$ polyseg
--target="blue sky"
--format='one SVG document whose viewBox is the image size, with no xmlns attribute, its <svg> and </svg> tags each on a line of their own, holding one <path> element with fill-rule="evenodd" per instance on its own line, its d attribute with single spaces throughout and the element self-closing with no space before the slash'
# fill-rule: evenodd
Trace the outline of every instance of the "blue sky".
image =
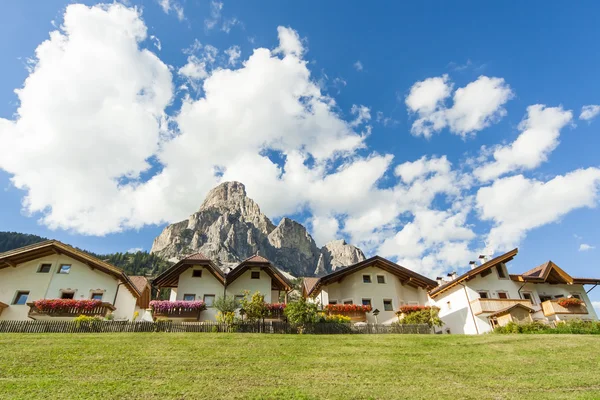
<svg viewBox="0 0 600 400">
<path fill-rule="evenodd" d="M 582 107 L 600 104 L 599 57 L 593 50 L 599 29 L 595 19 L 599 6 L 593 3 L 506 2 L 493 7 L 479 2 L 401 4 L 394 2 L 350 6 L 347 2 L 261 2 L 260 8 L 250 2 L 166 1 L 145 0 L 110 6 L 76 9 L 71 2 L 7 2 L 0 17 L 1 49 L 4 61 L 0 69 L 0 139 L 0 228 L 52 237 L 99 253 L 149 247 L 164 225 L 193 213 L 220 176 L 242 180 L 266 213 L 276 221 L 287 214 L 310 227 L 319 243 L 342 236 L 374 254 L 378 252 L 428 274 L 467 267 L 467 260 L 482 251 L 497 253 L 516 244 L 521 249 L 510 270 L 518 273 L 550 259 L 575 276 L 600 276 L 597 263 L 599 159 L 595 149 L 600 143 L 595 107 L 581 120 Z M 54 30 L 62 35 L 64 48 L 55 37 L 41 56 L 35 52 Z M 428 134 L 414 126 L 420 118 L 428 125 L 441 120 L 441 128 Z M 519 123 L 530 116 L 530 138 L 510 147 L 528 127 Z M 484 179 L 478 169 L 487 165 L 502 170 Z M 135 109 L 127 109 L 137 93 L 145 96 Z M 77 38 L 95 38 L 87 48 L 77 43 Z M 311 104 L 304 111 L 277 106 Z M 71 28 L 62 28 L 66 12 L 72 16 Z M 543 104 L 538 118 L 527 107 Z M 249 62 L 255 48 L 267 51 Z M 121 29 L 123 36 L 113 40 L 109 33 Z M 240 50 L 230 63 L 228 49 Z M 322 106 L 328 109 L 317 115 L 311 111 Z M 395 169 L 406 162 L 403 176 Z M 22 99 L 13 91 L 25 87 Z M 501 162 L 493 154 L 505 152 Z"/>
</svg>

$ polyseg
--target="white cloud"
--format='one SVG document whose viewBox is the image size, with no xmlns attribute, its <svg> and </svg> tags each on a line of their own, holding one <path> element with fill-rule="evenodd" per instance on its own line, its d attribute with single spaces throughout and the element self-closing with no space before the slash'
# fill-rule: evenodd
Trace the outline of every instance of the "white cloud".
<svg viewBox="0 0 600 400">
<path fill-rule="evenodd" d="M 578 250 L 581 251 L 579 252 L 595 249 L 595 246 L 594 246 L 587 244 L 583 243 L 581 244 L 580 245 Z"/>
<path fill-rule="evenodd" d="M 137 247 L 135 248 L 131 248 L 127 250 L 127 253 L 136 253 L 144 251 L 142 247 Z"/>
<path fill-rule="evenodd" d="M 208 30 L 215 28 L 221 19 L 221 12 L 223 8 L 223 2 L 212 0 L 210 3 L 210 18 L 205 19 L 205 28 Z"/>
<path fill-rule="evenodd" d="M 494 161 L 483 165 L 477 168 L 474 173 L 481 181 L 488 181 L 507 173 L 519 170 L 527 170 L 535 168 L 547 160 L 549 155 L 558 145 L 560 132 L 572 119 L 572 111 L 566 111 L 561 107 L 547 107 L 540 104 L 529 106 L 527 110 L 527 117 L 519 124 L 519 128 L 522 132 L 514 142 L 508 145 L 496 147 L 493 152 Z"/>
<path fill-rule="evenodd" d="M 71 229 L 82 233 L 103 234 L 116 231 L 127 225 L 136 206 L 128 196 L 135 187 L 125 182 L 134 180 L 150 167 L 146 160 L 158 150 L 165 107 L 170 103 L 172 94 L 172 78 L 167 66 L 148 50 L 141 50 L 137 45 L 146 39 L 146 28 L 137 11 L 116 4 L 96 6 L 69 5 L 66 9 L 61 30 L 52 32 L 49 39 L 38 46 L 34 68 L 17 94 L 21 103 L 14 120 L 0 119 L 0 148 L 12 150 L 0 157 L 0 167 L 12 175 L 12 184 L 28 192 L 22 204 L 28 213 L 42 213 L 41 222 L 51 228 Z M 34 160 L 43 160 L 44 169 L 40 167 Z"/>
<path fill-rule="evenodd" d="M 301 57 L 305 49 L 299 36 L 296 31 L 288 27 L 278 26 L 279 47 L 274 51 L 277 53 L 282 53 L 285 55 L 292 55 L 297 57 Z"/>
<path fill-rule="evenodd" d="M 362 62 L 359 60 L 353 64 L 353 66 L 356 70 L 360 72 L 364 70 L 364 68 Z"/>
<path fill-rule="evenodd" d="M 224 21 L 222 26 L 221 30 L 227 33 L 229 33 L 233 27 L 237 25 L 241 25 L 241 23 L 237 18 L 233 17 Z"/>
<path fill-rule="evenodd" d="M 594 119 L 600 112 L 600 105 L 585 105 L 587 106 L 583 106 L 580 114 L 579 119 L 582 120 L 590 121 Z"/>
<path fill-rule="evenodd" d="M 188 56 L 187 63 L 182 67 L 178 70 L 178 74 L 193 80 L 201 80 L 207 78 L 208 74 L 206 67 L 206 62 L 193 55 Z"/>
<path fill-rule="evenodd" d="M 411 130 L 413 135 L 429 138 L 436 132 L 448 127 L 450 132 L 465 137 L 483 129 L 500 120 L 507 112 L 502 106 L 513 97 L 512 91 L 502 78 L 492 78 L 485 76 L 480 76 L 477 80 L 454 92 L 452 107 L 447 108 L 444 101 L 450 96 L 453 85 L 448 82 L 448 75 L 431 78 L 415 83 L 405 101 L 409 111 L 417 113 L 419 118 L 413 124 Z"/>
<path fill-rule="evenodd" d="M 239 59 L 241 55 L 241 51 L 239 46 L 231 46 L 231 47 L 225 50 L 225 53 L 228 57 L 228 65 L 235 66 L 238 62 Z"/>
<path fill-rule="evenodd" d="M 597 314 L 600 314 L 600 301 L 592 301 L 592 304 L 594 308 L 595 309 Z"/>
<path fill-rule="evenodd" d="M 173 10 L 180 21 L 183 21 L 185 18 L 183 6 L 177 1 L 175 0 L 158 0 L 158 2 L 161 7 L 166 14 L 169 14 L 171 10 Z"/>
<path fill-rule="evenodd" d="M 494 225 L 487 238 L 487 247 L 493 251 L 502 251 L 516 246 L 529 230 L 556 221 L 569 212 L 575 209 L 585 207 L 595 207 L 597 203 L 600 180 L 600 169 L 593 168 L 575 170 L 563 176 L 558 176 L 546 182 L 526 178 L 521 175 L 498 179 L 490 186 L 480 188 L 476 194 L 477 206 L 482 220 L 492 221 Z"/>
<path fill-rule="evenodd" d="M 156 36 L 152 35 L 151 34 L 150 38 L 153 43 L 158 50 L 160 51 L 162 50 L 162 46 L 160 41 Z"/>
<path fill-rule="evenodd" d="M 338 238 L 339 236 L 339 225 L 338 220 L 334 217 L 322 217 L 316 216 L 310 220 L 311 228 L 312 235 L 315 241 L 318 246 L 322 246 L 329 242 Z"/>
</svg>

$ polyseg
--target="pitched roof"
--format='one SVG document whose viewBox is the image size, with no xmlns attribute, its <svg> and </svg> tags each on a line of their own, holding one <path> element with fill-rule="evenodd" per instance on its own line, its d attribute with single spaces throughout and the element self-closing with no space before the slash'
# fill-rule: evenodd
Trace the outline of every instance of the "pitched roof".
<svg viewBox="0 0 600 400">
<path fill-rule="evenodd" d="M 518 303 L 515 304 L 507 307 L 506 307 L 493 313 L 488 316 L 488 318 L 490 318 L 506 314 L 516 308 L 522 308 L 526 310 L 530 313 L 534 312 L 535 311 L 531 308 L 522 304 Z"/>
<path fill-rule="evenodd" d="M 0 269 L 11 267 L 15 267 L 20 264 L 40 258 L 58 254 L 63 254 L 74 259 L 110 275 L 114 276 L 122 281 L 128 289 L 136 298 L 140 297 L 141 293 L 123 270 L 115 266 L 61 242 L 56 240 L 48 240 L 1 253 L 0 254 Z"/>
<path fill-rule="evenodd" d="M 310 293 L 318 282 L 320 278 L 312 277 L 306 277 L 304 278 L 303 279 L 303 283 L 304 291 L 306 294 Z"/>
<path fill-rule="evenodd" d="M 184 258 L 183 260 L 202 261 L 211 261 L 210 258 L 206 257 L 203 253 L 199 252 L 198 252 Z"/>
<path fill-rule="evenodd" d="M 149 284 L 149 283 L 148 279 L 144 276 L 130 276 L 130 278 L 133 284 L 138 290 L 141 293 L 146 289 Z"/>
<path fill-rule="evenodd" d="M 270 263 L 270 261 L 263 257 L 257 254 L 256 254 L 244 260 L 243 262 L 254 263 Z"/>
<path fill-rule="evenodd" d="M 426 289 L 430 289 L 436 286 L 437 282 L 379 256 L 375 256 L 368 259 L 335 271 L 318 279 L 312 289 L 306 293 L 309 296 L 318 294 L 322 286 L 341 280 L 343 277 L 359 271 L 364 268 L 374 265 L 399 277 L 403 283 Z"/>
<path fill-rule="evenodd" d="M 565 283 L 570 284 L 574 283 L 574 278 L 567 273 L 551 261 L 548 261 L 534 268 L 519 275 L 509 275 L 512 280 L 523 282 L 534 282 Z"/>
<path fill-rule="evenodd" d="M 226 284 L 228 285 L 234 281 L 240 276 L 249 268 L 254 266 L 258 266 L 268 274 L 275 282 L 278 288 L 288 291 L 292 288 L 292 284 L 284 274 L 267 259 L 258 255 L 254 255 L 244 260 L 229 272 L 226 276 Z"/>
<path fill-rule="evenodd" d="M 225 276 L 222 270 L 209 259 L 201 253 L 196 253 L 182 259 L 153 279 L 152 284 L 160 288 L 168 288 L 177 287 L 178 285 L 179 275 L 194 265 L 200 265 L 207 268 L 212 275 L 223 284 L 225 283 Z"/>
<path fill-rule="evenodd" d="M 495 266 L 501 263 L 505 263 L 510 261 L 516 256 L 518 252 L 518 248 L 516 248 L 495 258 L 475 268 L 470 270 L 451 281 L 437 287 L 430 291 L 430 296 L 434 297 L 466 280 L 471 279 L 482 272 Z"/>
</svg>

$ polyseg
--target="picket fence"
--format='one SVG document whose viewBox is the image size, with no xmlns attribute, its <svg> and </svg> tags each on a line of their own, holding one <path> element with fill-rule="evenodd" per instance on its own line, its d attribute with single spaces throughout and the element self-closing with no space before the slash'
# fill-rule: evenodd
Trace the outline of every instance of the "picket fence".
<svg viewBox="0 0 600 400">
<path fill-rule="evenodd" d="M 244 323 L 225 324 L 214 322 L 202 322 L 144 321 L 138 322 L 122 321 L 0 321 L 0 333 L 104 333 L 127 332 L 163 332 L 238 333 L 307 334 L 431 334 L 432 330 L 427 324 L 413 325 L 392 325 L 325 323 L 306 324 L 301 326 L 279 321 L 270 322 Z"/>
</svg>

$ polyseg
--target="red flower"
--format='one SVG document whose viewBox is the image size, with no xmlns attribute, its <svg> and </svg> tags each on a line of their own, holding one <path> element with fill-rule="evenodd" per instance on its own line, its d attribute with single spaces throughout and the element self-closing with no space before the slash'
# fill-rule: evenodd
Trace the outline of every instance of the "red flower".
<svg viewBox="0 0 600 400">
<path fill-rule="evenodd" d="M 325 309 L 330 312 L 336 313 L 343 312 L 370 312 L 372 309 L 372 307 L 368 305 L 343 304 L 342 304 L 331 304 L 325 306 Z"/>
<path fill-rule="evenodd" d="M 574 297 L 569 297 L 571 298 L 562 298 L 557 301 L 558 304 L 562 307 L 566 308 L 570 307 L 579 306 L 583 304 L 583 301 L 579 299 Z"/>
</svg>

